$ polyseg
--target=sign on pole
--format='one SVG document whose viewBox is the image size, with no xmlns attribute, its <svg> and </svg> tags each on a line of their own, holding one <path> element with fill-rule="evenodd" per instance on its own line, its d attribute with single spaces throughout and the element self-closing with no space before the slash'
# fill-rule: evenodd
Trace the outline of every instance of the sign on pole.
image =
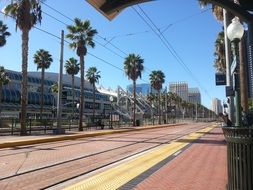
<svg viewBox="0 0 253 190">
<path fill-rule="evenodd" d="M 216 73 L 215 76 L 216 83 L 217 87 L 219 85 L 226 85 L 226 75 L 223 73 Z"/>
</svg>

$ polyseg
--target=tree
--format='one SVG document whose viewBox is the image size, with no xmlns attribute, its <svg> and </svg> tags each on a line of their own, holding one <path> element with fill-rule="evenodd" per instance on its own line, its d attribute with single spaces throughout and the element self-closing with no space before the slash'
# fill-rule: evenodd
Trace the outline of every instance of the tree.
<svg viewBox="0 0 253 190">
<path fill-rule="evenodd" d="M 239 45 L 239 49 L 240 67 L 240 90 L 241 106 L 244 111 L 248 111 L 248 98 L 247 89 L 248 83 L 246 69 L 246 57 L 244 52 L 245 44 L 244 46 L 245 41 L 245 37 L 244 37 Z M 212 4 L 212 9 L 215 16 L 218 21 L 223 21 L 223 8 L 217 6 Z M 208 3 L 204 0 L 199 0 L 199 3 L 201 7 L 205 7 L 211 3 Z M 231 12 L 227 12 L 227 20 L 230 21 L 231 21 L 234 16 Z M 215 65 L 216 63 L 216 61 L 222 61 L 220 60 L 215 59 Z M 234 1 L 234 2 L 239 3 L 241 3 L 235 0 Z M 230 51 L 228 56 L 232 56 L 231 55 Z M 216 64 L 219 64 L 220 66 L 221 63 L 222 62 L 218 63 Z M 227 26 L 224 26 L 225 30 Z M 222 64 L 225 64 L 225 60 L 224 58 L 224 63 Z M 225 41 L 224 37 L 224 33 L 223 36 L 223 38 Z M 224 45 L 225 47 L 225 43 L 224 41 Z M 216 56 L 216 52 L 214 55 Z"/>
<path fill-rule="evenodd" d="M 161 112 L 160 101 L 160 97 L 162 86 L 165 81 L 165 76 L 163 72 L 159 70 L 155 71 L 152 71 L 150 75 L 149 76 L 150 81 L 151 85 L 154 89 L 158 91 L 158 97 L 159 95 L 158 102 L 158 110 L 159 120 L 159 124 L 161 124 Z"/>
<path fill-rule="evenodd" d="M 130 78 L 133 82 L 133 101 L 134 99 L 133 106 L 133 126 L 137 125 L 136 124 L 135 118 L 136 108 L 136 80 L 139 78 L 141 78 L 141 75 L 144 69 L 143 62 L 144 64 L 144 60 L 139 56 L 141 55 L 130 54 L 125 58 L 124 65 L 124 69 L 125 73 L 128 77 L 129 80 Z"/>
<path fill-rule="evenodd" d="M 214 62 L 214 66 L 218 72 L 226 73 L 226 69 L 225 52 L 225 46 L 224 35 L 224 31 L 220 31 L 222 32 L 219 32 L 217 38 L 215 42 L 215 52 L 214 54 L 215 58 Z"/>
<path fill-rule="evenodd" d="M 99 81 L 100 76 L 101 78 L 100 74 L 100 70 L 99 72 L 96 67 L 91 67 L 87 70 L 86 77 L 87 79 L 93 87 L 93 120 L 92 120 L 94 124 L 95 110 L 95 96 L 96 98 L 95 93 L 95 83 L 98 83 Z"/>
<path fill-rule="evenodd" d="M 7 30 L 8 28 L 4 23 L 3 25 L 3 21 L 0 20 L 0 47 L 4 46 L 6 43 L 6 38 L 11 35 Z"/>
<path fill-rule="evenodd" d="M 212 10 L 213 14 L 217 20 L 222 21 L 223 21 L 223 8 L 219 6 L 215 5 L 212 4 L 211 7 L 212 5 Z M 207 6 L 211 4 L 209 3 L 204 0 L 199 0 L 199 4 L 202 8 Z"/>
<path fill-rule="evenodd" d="M 21 121 L 20 119 L 21 125 L 21 135 L 26 135 L 26 119 L 27 97 L 27 82 L 28 78 L 27 74 L 28 60 L 28 51 L 29 33 L 33 26 L 34 27 L 38 22 L 40 23 L 42 19 L 41 13 L 42 13 L 40 1 L 42 0 L 12 0 L 11 3 L 4 8 L 4 12 L 6 15 L 10 15 L 15 19 L 16 23 L 16 29 L 18 28 L 21 30 L 22 34 L 22 74 L 21 95 Z"/>
<path fill-rule="evenodd" d="M 34 62 L 37 66 L 37 70 L 41 69 L 41 88 L 40 107 L 40 119 L 42 119 L 43 108 L 44 104 L 44 86 L 45 70 L 48 69 L 53 61 L 51 54 L 47 51 L 43 49 L 41 49 L 37 51 L 34 56 Z"/>
<path fill-rule="evenodd" d="M 5 70 L 3 66 L 0 66 L 0 115 L 1 117 L 2 105 L 1 107 L 2 98 L 2 94 L 3 88 L 2 90 L 3 85 L 7 85 L 9 82 L 10 81 L 8 77 L 6 72 L 5 71 Z M 1 126 L 1 122 L 0 124 Z"/>
<path fill-rule="evenodd" d="M 95 44 L 93 40 L 94 37 L 97 33 L 97 31 L 90 26 L 90 21 L 86 20 L 87 21 L 81 21 L 80 19 L 76 18 L 74 20 L 75 25 L 71 25 L 67 26 L 67 28 L 69 32 L 70 33 L 65 36 L 68 38 L 73 41 L 70 44 L 70 48 L 75 49 L 78 56 L 79 56 L 80 60 L 80 76 L 81 80 L 80 95 L 80 108 L 79 127 L 79 131 L 83 131 L 83 127 L 82 122 L 83 118 L 84 96 L 84 57 L 87 53 L 87 46 L 94 48 Z"/>
<path fill-rule="evenodd" d="M 68 58 L 70 59 L 66 61 L 65 66 L 65 67 L 67 74 L 71 75 L 72 81 L 72 117 L 74 117 L 74 106 L 75 108 L 74 103 L 75 98 L 74 87 L 74 76 L 78 74 L 80 69 L 80 65 L 76 59 L 72 57 L 73 58 Z"/>
</svg>

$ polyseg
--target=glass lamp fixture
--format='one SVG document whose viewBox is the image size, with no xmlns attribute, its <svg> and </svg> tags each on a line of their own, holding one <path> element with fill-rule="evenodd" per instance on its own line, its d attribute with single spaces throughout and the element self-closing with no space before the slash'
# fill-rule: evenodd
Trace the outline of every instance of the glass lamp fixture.
<svg viewBox="0 0 253 190">
<path fill-rule="evenodd" d="M 238 17 L 234 17 L 232 20 L 232 22 L 227 28 L 227 36 L 229 40 L 233 42 L 234 41 L 240 41 L 244 33 L 244 29 L 243 25 L 239 22 L 239 18 Z"/>
</svg>

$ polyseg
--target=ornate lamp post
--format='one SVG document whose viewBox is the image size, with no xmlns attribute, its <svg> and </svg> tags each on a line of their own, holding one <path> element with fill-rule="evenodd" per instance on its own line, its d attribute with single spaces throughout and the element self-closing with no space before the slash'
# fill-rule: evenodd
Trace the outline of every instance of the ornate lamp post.
<svg viewBox="0 0 253 190">
<path fill-rule="evenodd" d="M 251 190 L 253 187 L 253 170 L 252 172 L 253 164 L 252 162 L 253 158 L 252 154 L 253 146 L 253 130 L 252 126 L 243 126 L 242 121 L 241 114 L 240 91 L 240 78 L 239 73 L 240 69 L 238 56 L 239 52 L 238 49 L 238 45 L 244 33 L 244 29 L 242 25 L 237 17 L 235 17 L 230 24 L 227 29 L 227 34 L 228 38 L 231 42 L 231 44 L 233 55 L 233 61 L 231 65 L 231 75 L 233 75 L 233 88 L 235 92 L 235 98 L 236 118 L 235 127 L 223 127 L 223 132 L 227 142 L 227 151 L 228 173 L 228 183 L 227 190 Z"/>
<path fill-rule="evenodd" d="M 239 55 L 239 50 L 238 45 L 242 37 L 243 37 L 244 31 L 243 25 L 240 23 L 238 18 L 236 16 L 232 21 L 232 23 L 228 26 L 227 31 L 227 36 L 230 41 L 231 41 L 231 45 L 233 54 L 233 62 L 231 66 L 231 72 L 233 79 L 233 86 L 235 93 L 235 104 L 236 112 L 235 119 L 236 117 L 235 126 L 241 126 L 241 110 L 240 91 L 240 78 L 239 73 L 240 69 L 239 62 L 239 58 L 238 53 Z"/>
</svg>

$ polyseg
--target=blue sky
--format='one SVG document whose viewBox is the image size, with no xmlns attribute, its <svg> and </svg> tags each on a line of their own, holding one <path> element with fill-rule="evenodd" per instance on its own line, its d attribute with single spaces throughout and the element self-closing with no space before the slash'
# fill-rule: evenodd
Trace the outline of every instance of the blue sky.
<svg viewBox="0 0 253 190">
<path fill-rule="evenodd" d="M 204 11 L 199 6 L 197 0 L 161 0 L 140 4 L 141 9 L 145 12 L 160 31 L 169 43 L 169 48 L 164 45 L 159 38 L 142 19 L 139 15 L 145 16 L 138 6 L 131 7 L 126 9 L 113 20 L 109 21 L 84 0 L 77 0 L 73 1 L 65 0 L 46 0 L 46 5 L 42 5 L 43 12 L 43 17 L 42 24 L 36 26 L 48 32 L 48 34 L 37 29 L 33 29 L 30 33 L 29 50 L 29 58 L 28 71 L 36 71 L 36 66 L 33 62 L 33 56 L 36 51 L 41 48 L 49 51 L 52 55 L 54 60 L 51 66 L 46 72 L 59 72 L 60 40 L 50 34 L 60 37 L 61 30 L 64 30 L 67 35 L 66 24 L 70 25 L 73 23 L 71 19 L 77 17 L 83 20 L 89 19 L 93 28 L 97 29 L 99 36 L 95 37 L 96 45 L 95 49 L 88 49 L 89 54 L 85 57 L 85 71 L 89 67 L 96 66 L 101 73 L 100 85 L 114 89 L 119 85 L 124 88 L 131 83 L 127 78 L 123 71 L 123 66 L 124 58 L 130 53 L 139 54 L 144 60 L 145 70 L 142 77 L 137 83 L 145 83 L 149 81 L 149 75 L 152 70 L 161 70 L 165 73 L 166 79 L 164 86 L 168 86 L 169 82 L 180 81 L 187 81 L 190 87 L 199 87 L 202 98 L 202 102 L 206 107 L 210 107 L 212 97 L 213 98 L 225 99 L 224 86 L 215 86 L 215 70 L 213 66 L 213 62 L 214 44 L 217 34 L 222 29 L 222 24 L 216 21 L 210 10 Z M 9 30 L 12 34 L 8 39 L 6 46 L 0 49 L 1 64 L 7 69 L 21 71 L 21 34 L 19 30 L 15 31 L 15 23 L 12 19 L 0 14 L 0 19 L 9 26 Z M 73 50 L 68 47 L 68 43 L 65 43 L 64 50 L 64 61 L 71 57 L 78 58 Z M 1 9 L 10 1 L 4 0 L 0 2 Z M 57 10 L 60 14 L 48 7 L 47 4 Z M 176 52 L 177 58 L 171 54 Z M 52 18 L 52 16 L 58 19 L 59 21 Z M 167 27 L 166 31 L 163 30 Z"/>
</svg>

